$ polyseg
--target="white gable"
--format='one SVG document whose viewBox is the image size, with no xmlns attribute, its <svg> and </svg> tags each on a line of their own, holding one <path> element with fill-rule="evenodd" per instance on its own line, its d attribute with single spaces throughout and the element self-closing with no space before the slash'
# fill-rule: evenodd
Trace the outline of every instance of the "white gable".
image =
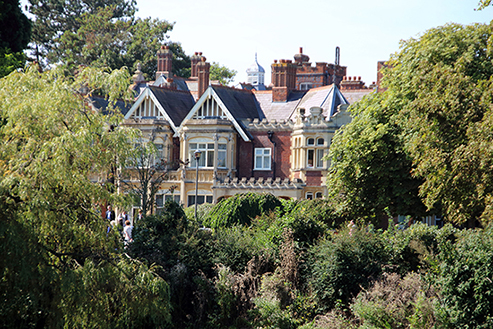
<svg viewBox="0 0 493 329">
<path fill-rule="evenodd" d="M 173 122 L 164 110 L 153 93 L 150 88 L 147 87 L 139 96 L 131 108 L 127 113 L 124 118 L 127 119 L 149 119 L 166 120 L 170 125 L 175 132 L 177 131 L 177 127 L 173 123 Z"/>
<path fill-rule="evenodd" d="M 223 111 L 218 103 L 214 98 L 215 97 L 212 97 L 208 98 L 199 106 L 197 110 L 194 114 L 191 119 L 197 119 L 216 118 L 227 119 L 227 116 Z"/>
<path fill-rule="evenodd" d="M 221 100 L 217 95 L 213 88 L 209 87 L 203 94 L 185 118 L 182 123 L 178 129 L 180 131 L 187 120 L 194 120 L 212 118 L 217 118 L 226 119 L 232 122 L 237 131 L 244 140 L 245 141 L 250 141 L 250 139 L 242 128 L 238 122 L 234 117 L 229 111 Z"/>
</svg>

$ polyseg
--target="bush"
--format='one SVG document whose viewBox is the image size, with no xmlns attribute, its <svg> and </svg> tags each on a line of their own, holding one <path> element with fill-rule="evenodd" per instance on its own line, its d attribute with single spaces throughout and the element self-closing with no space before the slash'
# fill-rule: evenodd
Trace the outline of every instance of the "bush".
<svg viewBox="0 0 493 329">
<path fill-rule="evenodd" d="M 382 279 L 376 282 L 370 290 L 361 292 L 351 307 L 356 317 L 364 327 L 387 328 L 431 328 L 437 325 L 436 321 L 434 305 L 434 300 L 437 296 L 433 289 L 429 289 L 418 274 L 414 273 L 410 273 L 402 280 L 398 274 L 385 274 Z"/>
<path fill-rule="evenodd" d="M 311 255 L 307 268 L 311 270 L 309 284 L 323 312 L 331 309 L 338 304 L 347 305 L 362 289 L 366 289 L 381 274 L 387 258 L 381 236 L 368 233 L 361 229 L 354 229 L 351 236 L 346 228 L 338 234 L 334 234 L 320 241 L 310 249 Z"/>
<path fill-rule="evenodd" d="M 442 297 L 442 307 L 448 315 L 454 328 L 493 328 L 493 299 L 491 295 L 493 290 L 493 229 L 491 225 L 483 230 L 465 230 L 457 231 L 455 235 L 456 239 L 444 239 L 439 248 L 438 262 L 435 273 L 432 278 Z"/>
<path fill-rule="evenodd" d="M 282 207 L 282 204 L 280 200 L 271 194 L 267 193 L 252 193 L 237 194 L 232 197 L 223 200 L 218 203 L 204 220 L 204 225 L 212 228 L 227 227 L 237 224 L 246 225 L 250 225 L 252 219 L 275 210 Z"/>
</svg>

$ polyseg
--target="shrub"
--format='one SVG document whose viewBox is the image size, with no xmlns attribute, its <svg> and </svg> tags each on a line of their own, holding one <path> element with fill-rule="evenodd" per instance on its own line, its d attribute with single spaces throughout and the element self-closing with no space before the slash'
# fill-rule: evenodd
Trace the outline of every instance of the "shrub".
<svg viewBox="0 0 493 329">
<path fill-rule="evenodd" d="M 444 239 L 439 248 L 438 262 L 435 273 L 432 278 L 442 298 L 442 305 L 455 328 L 493 328 L 493 299 L 491 295 L 493 288 L 493 228 L 491 225 L 484 229 L 456 231 L 455 238 Z"/>
<path fill-rule="evenodd" d="M 223 200 L 218 203 L 204 220 L 204 225 L 211 228 L 226 227 L 237 224 L 246 225 L 250 225 L 252 219 L 258 216 L 274 211 L 283 206 L 280 200 L 271 194 L 267 193 L 251 193 L 237 194 L 232 197 Z"/>
<path fill-rule="evenodd" d="M 350 236 L 347 229 L 320 241 L 311 248 L 311 256 L 307 266 L 311 271 L 309 283 L 322 311 L 327 311 L 338 304 L 347 305 L 361 290 L 369 287 L 371 283 L 382 273 L 382 269 L 386 262 L 386 256 L 384 246 L 379 235 L 368 233 L 361 229 L 356 229 Z"/>
<path fill-rule="evenodd" d="M 428 289 L 426 284 L 417 273 L 410 273 L 402 280 L 398 274 L 384 274 L 381 280 L 377 281 L 371 289 L 360 293 L 351 307 L 356 317 L 364 327 L 387 328 L 432 328 L 437 324 L 435 315 L 434 304 L 434 299 L 437 297 L 433 289 Z"/>
<path fill-rule="evenodd" d="M 216 264 L 222 264 L 230 268 L 235 272 L 243 272 L 248 262 L 253 258 L 263 257 L 269 264 L 272 269 L 277 252 L 277 248 L 272 248 L 272 245 L 267 245 L 268 239 L 265 231 L 249 229 L 243 226 L 236 225 L 232 227 L 217 229 L 214 233 L 214 239 L 211 243 L 211 253 L 212 261 Z"/>
</svg>

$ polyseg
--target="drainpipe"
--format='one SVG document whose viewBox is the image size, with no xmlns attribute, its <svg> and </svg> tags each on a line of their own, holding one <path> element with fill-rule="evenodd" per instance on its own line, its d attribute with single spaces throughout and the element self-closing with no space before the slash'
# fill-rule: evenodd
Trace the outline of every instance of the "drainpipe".
<svg viewBox="0 0 493 329">
<path fill-rule="evenodd" d="M 273 140 L 274 131 L 268 131 L 267 134 L 269 139 L 273 145 L 273 154 L 272 158 L 273 164 L 272 168 L 273 170 L 273 179 L 277 178 L 276 177 L 276 170 L 275 172 L 276 166 L 276 160 L 275 156 L 276 152 L 276 144 Z"/>
</svg>

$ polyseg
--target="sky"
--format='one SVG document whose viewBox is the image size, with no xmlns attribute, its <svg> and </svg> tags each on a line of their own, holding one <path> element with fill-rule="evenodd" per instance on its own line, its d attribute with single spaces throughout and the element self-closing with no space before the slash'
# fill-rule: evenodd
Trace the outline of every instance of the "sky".
<svg viewBox="0 0 493 329">
<path fill-rule="evenodd" d="M 202 52 L 209 62 L 216 62 L 238 72 L 233 83 L 246 82 L 246 69 L 254 63 L 256 53 L 259 64 L 266 70 L 265 81 L 266 85 L 270 84 L 271 76 L 270 66 L 275 59 L 292 59 L 302 46 L 303 53 L 309 56 L 312 63 L 319 62 L 334 63 L 336 46 L 340 47 L 340 64 L 347 67 L 347 76 L 361 76 L 367 85 L 376 80 L 377 61 L 387 60 L 391 54 L 399 50 L 400 41 L 418 37 L 428 29 L 453 22 L 462 24 L 487 23 L 493 19 L 493 6 L 481 11 L 475 11 L 479 0 L 356 0 L 344 1 L 322 0 L 251 0 L 247 1 L 229 0 L 137 0 L 137 16 L 142 18 L 151 17 L 175 23 L 172 31 L 168 33 L 169 41 L 180 42 L 186 54 L 191 55 L 195 52 Z"/>
</svg>

